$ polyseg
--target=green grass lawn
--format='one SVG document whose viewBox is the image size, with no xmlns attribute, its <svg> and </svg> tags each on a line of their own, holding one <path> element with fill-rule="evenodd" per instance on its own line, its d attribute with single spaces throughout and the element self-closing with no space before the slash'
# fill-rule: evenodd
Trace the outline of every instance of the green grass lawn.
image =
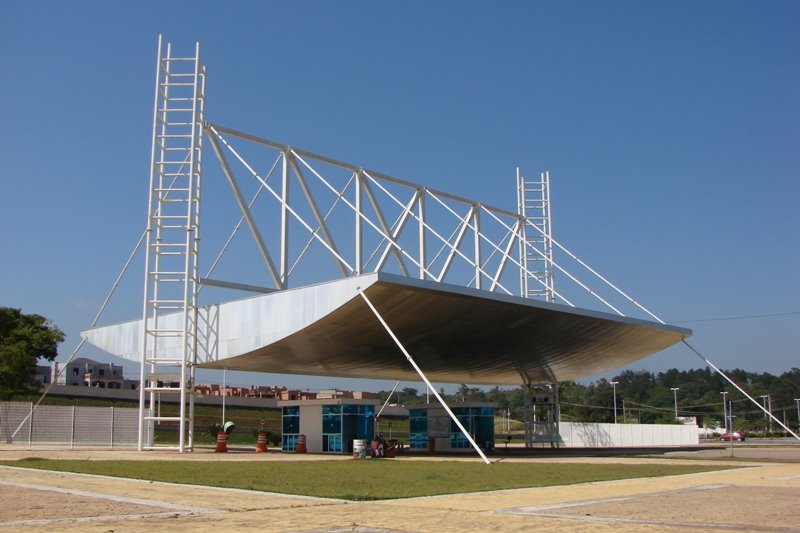
<svg viewBox="0 0 800 533">
<path fill-rule="evenodd" d="M 547 464 L 502 462 L 487 466 L 480 462 L 382 460 L 263 462 L 257 460 L 241 462 L 189 461 L 82 461 L 30 458 L 17 461 L 2 461 L 2 465 L 94 474 L 177 483 L 203 485 L 353 500 L 374 500 L 580 483 L 621 479 L 676 475 L 727 469 L 719 466 L 652 464 Z"/>
</svg>

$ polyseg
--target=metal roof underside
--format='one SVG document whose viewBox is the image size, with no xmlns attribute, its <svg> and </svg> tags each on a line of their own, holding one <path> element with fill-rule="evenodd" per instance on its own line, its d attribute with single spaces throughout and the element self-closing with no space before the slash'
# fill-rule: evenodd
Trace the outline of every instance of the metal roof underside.
<svg viewBox="0 0 800 533">
<path fill-rule="evenodd" d="M 416 381 L 420 378 L 357 291 L 363 291 L 429 379 L 436 382 L 506 385 L 559 382 L 601 373 L 634 362 L 666 348 L 691 335 L 688 329 L 483 291 L 381 273 L 376 273 L 210 306 L 201 310 L 200 331 L 199 367 L 275 373 Z M 140 360 L 141 320 L 83 332 L 89 342 L 117 356 Z"/>
</svg>

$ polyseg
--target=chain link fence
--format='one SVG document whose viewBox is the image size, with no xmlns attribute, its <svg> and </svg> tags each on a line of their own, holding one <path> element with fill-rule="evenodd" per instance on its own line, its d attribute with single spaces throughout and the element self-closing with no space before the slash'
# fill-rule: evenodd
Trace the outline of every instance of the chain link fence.
<svg viewBox="0 0 800 533">
<path fill-rule="evenodd" d="M 29 402 L 1 402 L 0 407 L 0 443 L 32 446 L 57 447 L 135 447 L 138 443 L 138 408 L 70 406 L 53 406 L 41 405 L 34 409 L 34 404 Z"/>
</svg>

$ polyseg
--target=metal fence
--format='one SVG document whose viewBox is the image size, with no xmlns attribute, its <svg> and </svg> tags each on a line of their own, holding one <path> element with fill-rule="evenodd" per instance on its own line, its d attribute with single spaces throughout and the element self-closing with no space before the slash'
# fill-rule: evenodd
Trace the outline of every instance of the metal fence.
<svg viewBox="0 0 800 533">
<path fill-rule="evenodd" d="M 0 407 L 0 443 L 32 446 L 73 447 L 127 447 L 138 446 L 138 408 L 68 406 L 40 406 L 34 409 L 34 404 L 27 402 L 1 402 Z"/>
</svg>

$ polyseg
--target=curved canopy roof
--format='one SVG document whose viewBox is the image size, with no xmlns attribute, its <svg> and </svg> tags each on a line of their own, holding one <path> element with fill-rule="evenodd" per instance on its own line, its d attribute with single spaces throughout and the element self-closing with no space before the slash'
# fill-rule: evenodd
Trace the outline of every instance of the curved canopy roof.
<svg viewBox="0 0 800 533">
<path fill-rule="evenodd" d="M 375 273 L 202 308 L 199 356 L 200 367 L 277 373 L 418 381 L 419 377 L 358 292 L 363 291 L 428 378 L 437 382 L 508 385 L 565 381 L 599 373 L 631 363 L 673 345 L 692 334 L 687 329 L 484 291 L 380 273 Z M 140 357 L 141 320 L 83 332 L 89 342 L 115 355 L 138 361 Z M 160 348 L 159 357 L 174 357 L 178 343 L 173 348 Z"/>
</svg>

